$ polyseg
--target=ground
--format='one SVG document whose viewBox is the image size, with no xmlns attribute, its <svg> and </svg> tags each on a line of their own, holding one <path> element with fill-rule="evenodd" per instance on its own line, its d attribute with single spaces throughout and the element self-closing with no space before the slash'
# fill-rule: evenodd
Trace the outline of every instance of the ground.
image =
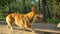
<svg viewBox="0 0 60 34">
<path fill-rule="evenodd" d="M 45 23 L 34 23 L 32 27 L 33 27 L 33 30 L 34 28 L 36 32 L 35 33 L 33 32 L 21 30 L 20 27 L 16 26 L 14 26 L 15 29 L 13 31 L 7 28 L 7 25 L 5 21 L 0 21 L 0 34 L 45 34 L 47 33 L 42 31 L 45 30 L 56 30 L 58 32 L 59 31 L 60 32 L 59 28 L 58 30 L 56 26 L 58 25 L 57 24 L 53 24 Z M 53 34 L 55 34 L 54 32 Z"/>
</svg>

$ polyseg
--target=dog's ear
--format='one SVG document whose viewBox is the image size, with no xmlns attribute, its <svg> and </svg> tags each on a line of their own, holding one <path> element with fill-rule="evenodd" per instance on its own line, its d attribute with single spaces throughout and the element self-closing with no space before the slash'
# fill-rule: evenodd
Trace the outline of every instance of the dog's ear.
<svg viewBox="0 0 60 34">
<path fill-rule="evenodd" d="M 35 11 L 35 7 L 32 7 L 32 11 L 34 12 Z"/>
</svg>

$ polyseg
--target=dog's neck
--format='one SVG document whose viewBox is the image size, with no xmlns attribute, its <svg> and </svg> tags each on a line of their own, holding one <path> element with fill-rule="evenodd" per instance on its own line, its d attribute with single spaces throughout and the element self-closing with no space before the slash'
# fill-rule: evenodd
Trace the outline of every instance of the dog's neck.
<svg viewBox="0 0 60 34">
<path fill-rule="evenodd" d="M 27 14 L 27 15 L 29 19 L 32 19 L 33 15 L 34 17 L 34 12 L 33 11 Z"/>
</svg>

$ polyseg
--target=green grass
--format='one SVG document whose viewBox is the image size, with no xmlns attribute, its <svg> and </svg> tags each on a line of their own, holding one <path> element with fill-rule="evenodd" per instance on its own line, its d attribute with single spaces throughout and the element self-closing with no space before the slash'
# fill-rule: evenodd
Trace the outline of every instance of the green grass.
<svg viewBox="0 0 60 34">
<path fill-rule="evenodd" d="M 47 24 L 48 23 L 52 23 L 57 24 L 60 22 L 60 19 L 46 19 Z"/>
<path fill-rule="evenodd" d="M 5 17 L 0 16 L 0 20 L 5 20 Z"/>
</svg>

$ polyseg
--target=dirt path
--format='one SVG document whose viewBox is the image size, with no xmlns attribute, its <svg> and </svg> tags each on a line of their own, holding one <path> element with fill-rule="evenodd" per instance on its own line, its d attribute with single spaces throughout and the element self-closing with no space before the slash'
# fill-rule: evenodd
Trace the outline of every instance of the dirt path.
<svg viewBox="0 0 60 34">
<path fill-rule="evenodd" d="M 35 33 L 31 32 L 22 30 L 18 27 L 16 26 L 14 26 L 15 30 L 12 31 L 6 27 L 7 25 L 5 21 L 0 21 L 0 34 L 44 34 L 44 32 L 34 30 L 37 32 Z M 54 30 L 58 30 L 56 26 L 58 24 L 54 24 L 42 23 L 34 23 L 33 28 L 36 29 L 49 29 Z"/>
<path fill-rule="evenodd" d="M 35 33 L 26 31 L 15 29 L 17 30 L 13 30 L 13 31 L 7 28 L 6 25 L 1 25 L 0 28 L 0 34 L 37 34 Z"/>
</svg>

